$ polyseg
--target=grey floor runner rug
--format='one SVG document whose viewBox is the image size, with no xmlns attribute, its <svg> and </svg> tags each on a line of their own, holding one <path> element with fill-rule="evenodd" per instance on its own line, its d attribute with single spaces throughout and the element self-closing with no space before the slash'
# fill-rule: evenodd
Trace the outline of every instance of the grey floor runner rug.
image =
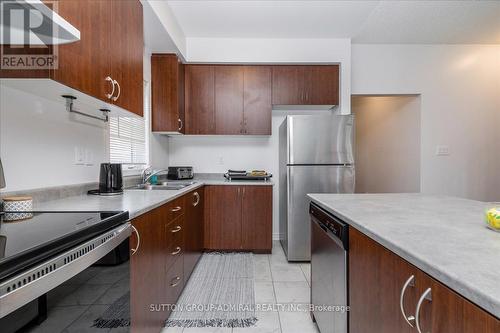
<svg viewBox="0 0 500 333">
<path fill-rule="evenodd" d="M 254 275 L 253 268 L 253 255 L 249 253 L 206 253 L 201 258 L 170 317 L 166 322 L 166 326 L 171 327 L 247 327 L 255 325 L 257 321 L 255 314 Z"/>
<path fill-rule="evenodd" d="M 173 312 L 164 325 L 168 327 L 251 327 L 257 322 L 254 309 L 255 305 L 253 259 L 253 255 L 249 253 L 205 253 L 201 258 L 182 293 Z M 101 328 L 110 328 L 125 327 L 130 325 L 130 296 L 128 292 L 116 301 L 98 318 L 94 320 L 94 327 Z"/>
</svg>

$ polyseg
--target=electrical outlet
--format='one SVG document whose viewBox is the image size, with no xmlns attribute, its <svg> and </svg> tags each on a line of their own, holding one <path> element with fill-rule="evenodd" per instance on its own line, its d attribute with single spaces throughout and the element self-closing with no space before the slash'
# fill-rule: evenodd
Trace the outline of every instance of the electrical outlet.
<svg viewBox="0 0 500 333">
<path fill-rule="evenodd" d="M 81 147 L 75 146 L 74 149 L 74 164 L 77 165 L 84 165 L 85 163 L 85 153 L 83 149 Z"/>
<path fill-rule="evenodd" d="M 436 146 L 436 153 L 435 151 L 436 156 L 446 156 L 450 155 L 450 151 L 449 146 L 443 145 L 440 145 Z"/>
<path fill-rule="evenodd" d="M 92 166 L 93 164 L 93 152 L 92 150 L 87 148 L 86 150 L 85 148 L 85 165 L 88 166 Z"/>
<path fill-rule="evenodd" d="M 219 165 L 224 165 L 224 158 L 221 156 L 220 155 L 218 162 Z"/>
</svg>

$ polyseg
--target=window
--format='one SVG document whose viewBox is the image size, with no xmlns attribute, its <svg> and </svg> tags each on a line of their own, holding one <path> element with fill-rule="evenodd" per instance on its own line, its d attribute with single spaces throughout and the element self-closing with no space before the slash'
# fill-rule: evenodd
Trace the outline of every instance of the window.
<svg viewBox="0 0 500 333">
<path fill-rule="evenodd" d="M 111 163 L 122 163 L 124 172 L 128 170 L 133 174 L 137 170 L 142 170 L 148 163 L 148 143 L 146 130 L 146 123 L 149 118 L 150 98 L 150 94 L 148 82 L 144 83 L 144 118 L 120 116 L 112 116 L 109 120 L 109 158 Z"/>
<path fill-rule="evenodd" d="M 127 117 L 110 117 L 109 125 L 110 127 L 110 163 L 135 164 L 146 164 L 146 151 L 145 128 L 145 122 L 143 118 Z"/>
</svg>

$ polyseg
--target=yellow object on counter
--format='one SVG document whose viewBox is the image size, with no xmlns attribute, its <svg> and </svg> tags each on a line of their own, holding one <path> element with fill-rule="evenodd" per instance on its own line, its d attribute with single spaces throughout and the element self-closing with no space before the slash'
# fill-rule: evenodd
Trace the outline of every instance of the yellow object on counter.
<svg viewBox="0 0 500 333">
<path fill-rule="evenodd" d="M 500 231 L 500 208 L 491 208 L 493 209 L 489 209 L 486 213 L 486 221 L 489 227 L 495 230 Z"/>
</svg>

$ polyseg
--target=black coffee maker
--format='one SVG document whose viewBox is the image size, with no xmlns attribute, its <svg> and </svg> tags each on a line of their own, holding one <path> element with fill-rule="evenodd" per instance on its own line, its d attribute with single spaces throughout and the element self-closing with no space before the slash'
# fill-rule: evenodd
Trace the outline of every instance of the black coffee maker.
<svg viewBox="0 0 500 333">
<path fill-rule="evenodd" d="M 122 169 L 121 164 L 117 163 L 102 163 L 100 167 L 99 188 L 100 189 L 88 191 L 89 194 L 102 195 L 118 195 L 123 193 L 123 186 Z"/>
</svg>

